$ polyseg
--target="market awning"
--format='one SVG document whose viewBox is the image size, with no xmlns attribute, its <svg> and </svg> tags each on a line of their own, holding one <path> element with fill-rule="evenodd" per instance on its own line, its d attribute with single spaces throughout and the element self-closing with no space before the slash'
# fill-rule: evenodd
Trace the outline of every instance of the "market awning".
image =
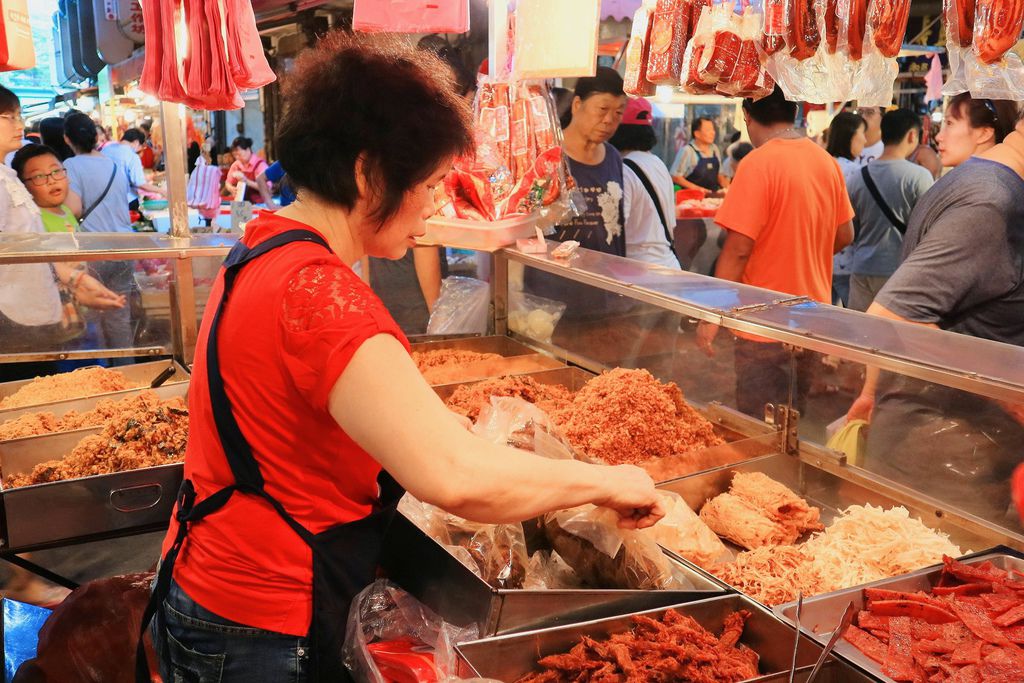
<svg viewBox="0 0 1024 683">
<path fill-rule="evenodd" d="M 601 0 L 601 15 L 602 19 L 612 19 L 617 21 L 630 20 L 642 4 L 642 0 Z"/>
</svg>

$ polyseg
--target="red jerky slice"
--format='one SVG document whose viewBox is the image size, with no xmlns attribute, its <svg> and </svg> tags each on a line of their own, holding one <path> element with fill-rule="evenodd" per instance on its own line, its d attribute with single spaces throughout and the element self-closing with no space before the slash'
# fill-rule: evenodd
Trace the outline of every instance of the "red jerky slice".
<svg viewBox="0 0 1024 683">
<path fill-rule="evenodd" d="M 976 605 L 959 600 L 950 601 L 950 607 L 969 629 L 978 637 L 987 642 L 999 645 L 1010 645 L 1009 641 L 1005 635 L 993 625 L 992 621 L 984 611 Z"/>
<path fill-rule="evenodd" d="M 890 620 L 890 639 L 886 658 L 882 668 L 883 673 L 898 681 L 914 681 L 916 674 L 916 666 L 913 658 L 911 628 L 911 620 L 907 617 L 896 617 Z"/>
<path fill-rule="evenodd" d="M 937 624 L 952 623 L 957 621 L 957 616 L 951 612 L 935 605 L 912 600 L 875 600 L 870 603 L 872 613 L 882 616 L 899 617 L 906 617 L 922 620 L 930 624 Z"/>
<path fill-rule="evenodd" d="M 875 637 L 855 626 L 851 625 L 844 636 L 847 641 L 868 657 L 878 663 L 883 664 L 886 659 L 888 651 L 887 646 Z"/>
</svg>

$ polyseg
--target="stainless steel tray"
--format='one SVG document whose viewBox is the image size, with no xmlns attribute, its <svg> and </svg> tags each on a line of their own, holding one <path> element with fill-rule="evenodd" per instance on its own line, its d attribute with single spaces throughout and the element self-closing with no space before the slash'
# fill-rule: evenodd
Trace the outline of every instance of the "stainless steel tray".
<svg viewBox="0 0 1024 683">
<path fill-rule="evenodd" d="M 0 547 L 6 550 L 39 547 L 74 539 L 115 534 L 133 530 L 156 529 L 168 522 L 183 475 L 183 464 L 177 463 L 168 465 L 33 485 L 0 491 Z M 100 432 L 99 427 L 0 442 L 0 471 L 3 475 L 27 472 L 40 463 L 60 458 L 71 452 L 83 437 Z M 163 398 L 187 395 L 187 381 L 157 389 Z"/>
<path fill-rule="evenodd" d="M 69 401 L 65 401 L 30 407 L 15 409 L 10 411 L 0 412 L 0 424 L 27 414 L 40 413 L 53 413 L 57 418 L 61 418 L 72 410 L 83 413 L 93 409 L 100 401 L 109 399 L 118 400 L 136 396 L 146 391 L 152 391 L 160 398 L 164 400 L 176 397 L 187 397 L 190 384 L 187 378 L 183 381 L 178 381 L 160 386 L 155 389 L 136 389 Z M 0 455 L 6 444 L 12 444 L 39 437 L 23 437 L 18 439 L 0 440 Z"/>
<path fill-rule="evenodd" d="M 136 394 L 145 389 L 139 388 L 101 394 L 79 399 L 51 402 L 29 406 L 0 410 L 0 424 L 28 413 L 41 412 L 52 412 L 58 416 L 62 416 L 71 409 L 86 410 L 93 408 L 99 400 L 107 398 L 116 399 Z M 162 360 L 116 367 L 116 370 L 123 373 L 128 379 L 134 382 L 144 383 L 148 387 L 167 367 L 173 367 L 176 372 L 162 385 L 166 387 L 174 384 L 189 383 L 189 372 L 174 360 Z M 22 380 L 13 382 L 0 383 L 0 399 L 13 394 L 33 380 Z"/>
<path fill-rule="evenodd" d="M 459 644 L 457 650 L 470 670 L 466 674 L 492 678 L 510 683 L 537 669 L 537 661 L 542 657 L 569 651 L 584 636 L 600 639 L 629 630 L 633 624 L 631 614 L 569 625 Z M 747 599 L 735 594 L 675 605 L 671 608 L 693 618 L 710 631 L 720 633 L 725 616 L 737 610 L 745 609 L 751 612 L 740 641 L 759 654 L 762 676 L 751 681 L 788 681 L 793 642 L 793 630 Z M 832 658 L 816 680 L 838 682 L 866 682 L 872 680 L 839 661 Z M 801 640 L 798 658 L 798 680 L 803 680 L 821 652 L 822 647 L 805 638 Z M 661 616 L 667 609 L 663 607 L 641 613 L 653 617 Z"/>
<path fill-rule="evenodd" d="M 813 505 L 821 508 L 821 520 L 826 526 L 833 521 L 840 511 L 851 505 L 870 503 L 877 506 L 890 507 L 902 505 L 914 516 L 920 518 L 925 525 L 948 534 L 952 542 L 965 550 L 991 547 L 997 543 L 990 538 L 954 524 L 939 511 L 907 503 L 815 467 L 793 456 L 782 454 L 753 459 L 737 464 L 696 474 L 660 484 L 658 488 L 679 493 L 694 510 L 699 510 L 707 500 L 727 491 L 735 472 L 761 472 L 788 487 Z M 685 563 L 709 576 L 704 570 L 680 558 Z"/>
<path fill-rule="evenodd" d="M 424 341 L 411 344 L 411 352 L 421 352 L 446 349 L 469 351 L 481 353 L 493 353 L 507 357 L 536 354 L 538 350 L 505 336 L 498 335 L 496 336 L 470 337 L 432 341 Z"/>
<path fill-rule="evenodd" d="M 804 599 L 801 617 L 801 631 L 819 643 L 827 643 L 831 633 L 838 624 L 846 605 L 852 601 L 858 610 L 863 610 L 867 604 L 863 594 L 863 588 L 882 588 L 910 592 L 931 590 L 941 574 L 941 566 L 934 566 L 908 574 L 867 584 L 853 588 Z M 880 666 L 844 639 L 838 642 L 834 652 L 841 657 L 881 680 L 896 683 L 882 673 Z M 961 561 L 971 565 L 980 564 L 989 561 L 1001 569 L 1024 571 L 1024 559 L 1007 553 L 987 553 L 973 556 Z M 787 603 L 773 608 L 775 615 L 790 625 L 794 624 L 795 603 Z M 1024 672 L 1020 673 L 1024 681 Z"/>
<path fill-rule="evenodd" d="M 493 588 L 467 568 L 455 557 L 403 515 L 399 513 L 390 527 L 384 543 L 382 566 L 389 577 L 448 621 L 461 626 L 476 624 L 481 635 L 495 635 L 576 622 L 684 602 L 721 594 L 725 589 L 720 583 L 681 565 L 677 567 L 679 574 L 693 584 L 694 590 L 672 591 L 607 590 L 505 590 Z"/>
</svg>

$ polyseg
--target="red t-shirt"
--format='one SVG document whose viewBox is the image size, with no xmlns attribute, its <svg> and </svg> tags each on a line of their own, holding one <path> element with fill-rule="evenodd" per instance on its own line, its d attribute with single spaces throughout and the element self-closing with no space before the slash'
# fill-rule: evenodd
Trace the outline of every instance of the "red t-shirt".
<svg viewBox="0 0 1024 683">
<path fill-rule="evenodd" d="M 219 325 L 220 367 L 236 419 L 259 464 L 268 492 L 279 500 L 291 515 L 314 534 L 341 523 L 366 517 L 378 493 L 379 464 L 349 438 L 327 411 L 330 391 L 362 342 L 380 333 L 392 334 L 408 348 L 407 340 L 373 291 L 338 257 L 317 244 L 302 242 L 281 247 L 249 263 L 241 270 Z M 307 635 L 312 613 L 311 550 L 263 499 L 236 493 L 225 507 L 193 526 L 174 570 L 174 578 L 197 603 L 222 617 L 255 627 L 298 636 Z M 207 387 L 206 342 L 216 302 L 222 297 L 222 276 L 217 276 L 201 327 L 190 391 L 190 433 L 185 462 L 185 476 L 193 481 L 199 501 L 234 481 L 217 435 Z M 313 229 L 281 216 L 264 216 L 248 225 L 244 242 L 251 247 L 287 229 Z M 166 553 L 177 530 L 173 522 L 163 545 Z"/>
</svg>

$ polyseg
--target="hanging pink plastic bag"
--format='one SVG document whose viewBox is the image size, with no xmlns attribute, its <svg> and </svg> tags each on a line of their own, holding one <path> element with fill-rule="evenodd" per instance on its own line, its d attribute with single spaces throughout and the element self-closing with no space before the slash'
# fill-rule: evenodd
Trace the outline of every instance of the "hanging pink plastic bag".
<svg viewBox="0 0 1024 683">
<path fill-rule="evenodd" d="M 389 0 L 356 0 L 353 12 L 353 30 L 367 32 L 426 33 L 466 33 L 469 29 L 469 0 Z"/>
<path fill-rule="evenodd" d="M 204 157 L 200 156 L 197 160 L 195 167 L 189 177 L 186 194 L 187 206 L 204 211 L 218 210 L 221 202 L 220 193 L 221 169 L 217 166 L 208 164 Z"/>
</svg>

